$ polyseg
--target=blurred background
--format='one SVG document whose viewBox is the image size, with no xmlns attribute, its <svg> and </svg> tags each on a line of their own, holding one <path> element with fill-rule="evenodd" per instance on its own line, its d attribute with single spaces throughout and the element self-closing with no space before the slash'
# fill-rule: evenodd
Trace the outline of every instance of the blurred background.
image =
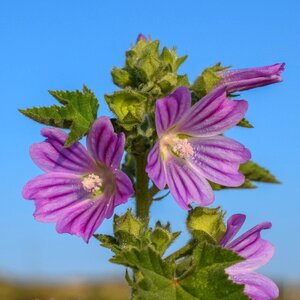
<svg viewBox="0 0 300 300">
<path fill-rule="evenodd" d="M 229 190 L 217 192 L 215 205 L 221 205 L 227 212 L 227 216 L 238 212 L 247 214 L 246 230 L 262 221 L 271 221 L 274 228 L 262 234 L 276 246 L 276 253 L 273 260 L 260 271 L 282 285 L 281 299 L 300 299 L 296 288 L 300 280 L 300 232 L 299 161 L 299 118 L 300 102 L 298 98 L 300 61 L 300 21 L 299 14 L 300 4 L 297 0 L 249 1 L 165 1 L 153 0 L 148 3 L 135 0 L 123 1 L 95 1 L 63 0 L 41 1 L 1 0 L 0 5 L 0 81 L 1 93 L 0 160 L 1 164 L 0 255 L 0 299 L 128 299 L 128 291 L 123 281 L 124 269 L 108 262 L 111 255 L 108 249 L 100 248 L 97 241 L 92 239 L 88 245 L 74 236 L 56 234 L 55 225 L 38 223 L 31 217 L 35 207 L 32 202 L 23 200 L 20 192 L 26 181 L 42 173 L 30 160 L 28 149 L 31 143 L 41 141 L 39 132 L 42 127 L 18 113 L 17 109 L 35 106 L 47 106 L 55 102 L 46 90 L 69 90 L 80 89 L 84 83 L 95 92 L 100 102 L 100 114 L 111 116 L 103 98 L 104 93 L 111 93 L 116 89 L 111 82 L 110 73 L 112 66 L 123 66 L 125 50 L 135 43 L 136 35 L 141 32 L 161 41 L 161 45 L 172 47 L 176 44 L 179 55 L 190 55 L 181 69 L 181 73 L 188 73 L 191 82 L 203 69 L 220 61 L 225 65 L 231 65 L 236 68 L 261 66 L 286 61 L 286 69 L 283 76 L 285 82 L 241 93 L 241 97 L 249 101 L 248 119 L 256 127 L 252 129 L 235 128 L 229 132 L 229 136 L 235 138 L 251 149 L 254 160 L 274 173 L 283 184 L 279 185 L 260 184 L 256 190 Z M 152 220 L 170 221 L 174 230 L 184 230 L 182 235 L 170 250 L 176 249 L 189 238 L 183 227 L 186 215 L 169 196 L 161 202 L 154 204 L 151 211 Z M 98 232 L 109 234 L 112 230 L 111 220 L 105 220 Z M 134 205 L 130 200 L 128 204 L 117 208 L 117 214 Z"/>
</svg>

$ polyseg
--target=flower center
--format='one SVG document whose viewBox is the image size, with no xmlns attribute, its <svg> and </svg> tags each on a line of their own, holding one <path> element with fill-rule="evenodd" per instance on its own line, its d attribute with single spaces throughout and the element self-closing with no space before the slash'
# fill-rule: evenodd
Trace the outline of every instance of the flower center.
<svg viewBox="0 0 300 300">
<path fill-rule="evenodd" d="M 172 149 L 173 150 L 175 154 L 184 159 L 189 158 L 194 155 L 194 150 L 192 146 L 188 141 L 187 139 L 178 139 L 173 146 Z"/>
<path fill-rule="evenodd" d="M 87 175 L 82 181 L 82 185 L 84 190 L 88 192 L 93 193 L 100 191 L 101 188 L 103 184 L 103 181 L 99 176 L 92 173 L 92 174 Z"/>
</svg>

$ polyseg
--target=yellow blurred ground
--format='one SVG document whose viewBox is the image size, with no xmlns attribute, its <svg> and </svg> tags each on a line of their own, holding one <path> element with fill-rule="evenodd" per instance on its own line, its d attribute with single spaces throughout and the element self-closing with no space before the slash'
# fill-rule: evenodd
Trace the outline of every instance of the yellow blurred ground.
<svg viewBox="0 0 300 300">
<path fill-rule="evenodd" d="M 40 284 L 18 284 L 6 281 L 0 281 L 0 300 L 125 300 L 129 299 L 129 290 L 126 284 L 121 282 L 108 282 L 96 284 L 66 284 L 62 285 Z M 281 293 L 280 300 L 300 300 L 300 285 L 290 285 L 286 284 L 281 286 Z M 220 298 L 215 300 L 221 300 Z"/>
</svg>

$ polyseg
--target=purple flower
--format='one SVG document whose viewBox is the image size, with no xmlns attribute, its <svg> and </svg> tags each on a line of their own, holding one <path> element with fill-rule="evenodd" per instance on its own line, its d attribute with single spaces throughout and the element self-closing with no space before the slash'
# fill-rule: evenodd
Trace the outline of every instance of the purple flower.
<svg viewBox="0 0 300 300">
<path fill-rule="evenodd" d="M 243 234 L 235 240 L 231 241 L 245 222 L 246 216 L 242 214 L 235 214 L 230 217 L 227 222 L 227 231 L 219 244 L 223 247 L 231 250 L 246 259 L 245 260 L 232 266 L 227 268 L 226 272 L 229 276 L 231 280 L 238 284 L 244 284 L 245 286 L 244 293 L 254 300 L 268 300 L 275 299 L 279 296 L 279 292 L 278 288 L 274 282 L 268 278 L 255 272 L 254 271 L 268 262 L 272 257 L 275 250 L 273 245 L 267 241 L 262 239 L 260 235 L 261 230 L 268 229 L 273 225 L 269 222 L 264 222 L 259 224 Z"/>
<path fill-rule="evenodd" d="M 137 38 L 136 42 L 139 42 L 140 40 L 147 41 L 147 39 L 145 35 L 141 33 L 140 33 Z"/>
<path fill-rule="evenodd" d="M 26 184 L 23 190 L 23 198 L 34 200 L 36 208 L 34 215 L 36 220 L 44 222 L 56 222 L 57 233 L 70 233 L 83 238 L 86 243 L 105 218 L 110 218 L 116 206 L 126 202 L 133 193 L 133 188 L 130 179 L 119 168 L 124 148 L 125 138 L 123 133 L 117 135 L 113 132 L 113 127 L 108 117 L 100 117 L 94 123 L 87 137 L 87 144 L 88 152 L 78 141 L 68 148 L 63 147 L 68 136 L 64 131 L 52 128 L 43 128 L 41 134 L 46 137 L 45 141 L 31 146 L 30 151 L 33 162 L 47 173 L 33 179 Z"/>
<path fill-rule="evenodd" d="M 228 92 L 242 91 L 279 82 L 281 82 L 282 78 L 280 75 L 284 70 L 285 63 L 274 64 L 274 65 L 255 68 L 249 68 L 233 70 L 224 70 L 216 73 L 217 75 L 224 79 L 220 83 L 220 85 L 225 86 Z"/>
<path fill-rule="evenodd" d="M 226 97 L 226 89 L 222 87 L 214 90 L 191 107 L 191 95 L 187 87 L 179 87 L 173 93 L 162 99 L 157 100 L 155 116 L 156 128 L 158 139 L 148 156 L 147 171 L 149 176 L 159 189 L 163 189 L 167 183 L 173 197 L 182 208 L 189 209 L 189 204 L 193 202 L 203 206 L 211 204 L 215 198 L 207 179 L 225 186 L 240 186 L 244 181 L 244 176 L 238 172 L 239 165 L 249 160 L 251 155 L 249 151 L 242 145 L 234 140 L 220 135 L 224 132 L 238 123 L 243 117 L 247 109 L 247 102 L 242 100 L 231 100 Z"/>
</svg>

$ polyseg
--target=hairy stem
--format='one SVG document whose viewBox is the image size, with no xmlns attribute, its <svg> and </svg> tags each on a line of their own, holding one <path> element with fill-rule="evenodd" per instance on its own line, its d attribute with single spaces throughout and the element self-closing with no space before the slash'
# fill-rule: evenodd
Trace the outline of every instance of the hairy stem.
<svg viewBox="0 0 300 300">
<path fill-rule="evenodd" d="M 146 220 L 150 219 L 149 218 L 149 212 L 152 201 L 152 197 L 149 192 L 148 186 L 149 184 L 149 180 L 148 176 L 146 172 L 147 156 L 143 154 L 137 154 L 135 155 L 136 163 L 136 216 Z"/>
<path fill-rule="evenodd" d="M 172 261 L 180 258 L 186 255 L 191 253 L 194 248 L 197 244 L 198 242 L 194 239 L 192 239 L 184 246 L 173 253 L 164 259 L 167 261 Z"/>
</svg>

